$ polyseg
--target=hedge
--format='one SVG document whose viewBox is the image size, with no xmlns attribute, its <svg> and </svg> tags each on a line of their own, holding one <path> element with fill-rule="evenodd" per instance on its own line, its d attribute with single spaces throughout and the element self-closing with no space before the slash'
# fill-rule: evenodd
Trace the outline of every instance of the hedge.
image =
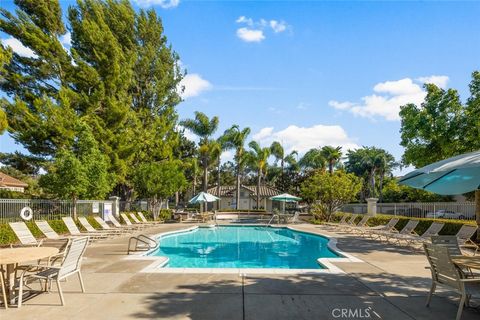
<svg viewBox="0 0 480 320">
<path fill-rule="evenodd" d="M 453 219 L 442 219 L 420 218 L 414 218 L 402 216 L 397 216 L 378 214 L 375 216 L 370 218 L 367 223 L 368 226 L 375 226 L 382 225 L 386 224 L 389 220 L 395 217 L 399 219 L 399 221 L 395 226 L 396 230 L 401 230 L 411 218 L 412 219 L 420 221 L 415 229 L 416 234 L 421 234 L 425 232 L 431 224 L 433 222 L 439 222 L 445 224 L 439 233 L 441 235 L 455 235 L 464 224 L 476 225 L 476 221 L 469 221 Z M 347 213 L 336 213 L 332 218 L 333 222 L 338 222 L 345 214 L 352 215 Z M 359 215 L 354 223 L 357 223 L 362 219 L 362 215 Z M 317 224 L 321 224 L 324 222 L 316 220 L 311 223 Z"/>
</svg>

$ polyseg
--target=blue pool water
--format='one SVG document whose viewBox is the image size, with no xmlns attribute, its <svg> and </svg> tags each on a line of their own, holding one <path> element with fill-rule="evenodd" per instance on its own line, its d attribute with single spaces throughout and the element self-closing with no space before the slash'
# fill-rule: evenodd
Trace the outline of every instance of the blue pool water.
<svg viewBox="0 0 480 320">
<path fill-rule="evenodd" d="M 160 238 L 160 247 L 149 255 L 158 256 L 165 256 L 169 258 L 169 264 L 165 267 L 186 268 L 276 268 L 299 269 L 319 269 L 324 268 L 316 262 L 319 257 L 335 258 L 340 256 L 327 247 L 328 238 L 295 231 L 284 228 L 275 228 L 252 226 L 220 226 L 213 228 L 199 228 L 192 231 L 173 234 Z"/>
</svg>

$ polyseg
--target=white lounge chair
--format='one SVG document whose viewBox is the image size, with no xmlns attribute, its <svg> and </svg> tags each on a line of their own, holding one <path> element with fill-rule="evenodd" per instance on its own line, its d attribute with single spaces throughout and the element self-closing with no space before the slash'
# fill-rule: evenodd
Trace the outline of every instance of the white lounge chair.
<svg viewBox="0 0 480 320">
<path fill-rule="evenodd" d="M 345 231 L 354 232 L 357 230 L 361 230 L 365 228 L 367 223 L 370 218 L 371 217 L 366 215 L 362 217 L 362 218 L 357 224 L 349 225 L 344 226 L 343 229 L 345 229 Z"/>
<path fill-rule="evenodd" d="M 146 222 L 141 222 L 134 213 L 129 213 L 130 218 L 133 222 L 135 225 L 139 225 L 148 226 L 153 224 L 148 222 L 144 223 Z"/>
<path fill-rule="evenodd" d="M 398 243 L 398 240 L 395 240 L 393 237 L 398 234 L 405 235 L 409 235 L 414 234 L 414 230 L 418 224 L 420 222 L 417 220 L 409 220 L 405 226 L 399 231 L 395 229 L 393 229 L 390 231 L 377 231 L 373 232 L 377 237 L 378 240 L 382 240 L 382 237 L 384 237 L 385 241 L 389 242 L 391 238 L 392 239 Z"/>
<path fill-rule="evenodd" d="M 123 235 L 129 233 L 129 231 L 122 228 L 112 227 L 101 218 L 102 217 L 96 216 L 94 218 L 101 227 L 102 229 L 113 233 L 114 232 L 120 235 Z"/>
<path fill-rule="evenodd" d="M 110 236 L 112 237 L 118 235 L 118 233 L 116 232 L 111 232 L 102 230 L 98 230 L 93 227 L 88 221 L 86 218 L 87 217 L 79 217 L 78 219 L 80 223 L 87 231 L 88 232 L 94 234 L 98 234 Z"/>
<path fill-rule="evenodd" d="M 159 224 L 163 224 L 163 221 L 151 221 L 147 220 L 142 212 L 137 212 L 138 216 L 139 216 L 141 221 L 145 223 Z"/>
<path fill-rule="evenodd" d="M 435 292 L 437 285 L 444 285 L 458 292 L 461 296 L 458 309 L 457 311 L 456 320 L 460 320 L 463 310 L 464 305 L 468 304 L 471 293 L 476 292 L 480 292 L 480 278 L 466 278 L 462 271 L 452 262 L 448 248 L 442 246 L 424 243 L 424 248 L 430 267 L 432 278 L 432 285 L 427 299 L 426 306 L 429 306 L 432 297 Z"/>
<path fill-rule="evenodd" d="M 90 241 L 105 239 L 109 236 L 96 233 L 82 232 L 79 230 L 74 221 L 73 218 L 69 217 L 61 217 L 64 222 L 68 230 L 71 235 L 76 236 L 80 235 L 87 236 L 89 237 Z"/>
<path fill-rule="evenodd" d="M 9 224 L 11 228 L 20 242 L 22 246 L 39 246 L 42 244 L 43 240 L 37 241 L 37 240 L 33 235 L 24 222 L 10 222 Z"/>
<path fill-rule="evenodd" d="M 130 221 L 130 225 L 123 225 L 111 214 L 109 214 L 108 218 L 116 228 L 119 228 L 125 230 L 131 231 L 135 231 L 141 229 L 137 226 L 133 226 Z"/>
<path fill-rule="evenodd" d="M 395 234 L 390 237 L 400 242 L 403 241 L 408 245 L 410 245 L 421 244 L 430 241 L 431 236 L 436 236 L 440 232 L 444 225 L 444 223 L 433 222 L 429 227 L 422 235 L 412 234 Z"/>
<path fill-rule="evenodd" d="M 480 249 L 479 245 L 472 241 L 471 238 L 475 233 L 477 230 L 477 226 L 469 225 L 463 225 L 457 233 L 456 236 L 458 240 L 460 248 L 469 248 L 473 250 L 474 250 L 473 256 L 474 255 L 480 250 Z"/>
<path fill-rule="evenodd" d="M 45 235 L 47 239 L 59 239 L 61 238 L 55 230 L 49 225 L 47 221 L 43 220 L 35 220 L 35 223 L 41 232 Z"/>
<path fill-rule="evenodd" d="M 144 229 L 149 226 L 147 226 L 142 224 L 133 224 L 125 213 L 122 213 L 120 214 L 122 218 L 126 224 L 126 225 L 130 227 L 134 227 L 138 229 Z"/>
<path fill-rule="evenodd" d="M 19 292 L 18 307 L 22 305 L 22 300 L 24 277 L 26 282 L 33 280 L 45 281 L 45 291 L 49 288 L 52 281 L 55 281 L 57 286 L 62 306 L 65 305 L 65 302 L 60 281 L 72 275 L 77 274 L 78 276 L 82 292 L 85 292 L 83 281 L 81 274 L 81 265 L 82 259 L 89 241 L 89 237 L 80 237 L 72 240 L 66 251 L 64 259 L 60 267 L 31 266 L 33 267 L 42 269 L 39 273 L 25 275 L 27 272 L 23 272 L 20 278 L 19 285 Z"/>
<path fill-rule="evenodd" d="M 390 231 L 395 229 L 395 225 L 398 223 L 399 219 L 397 218 L 391 218 L 388 223 L 384 225 L 380 225 L 372 227 L 365 226 L 364 228 L 356 230 L 361 234 L 362 237 L 367 236 L 372 237 L 376 231 Z"/>
</svg>

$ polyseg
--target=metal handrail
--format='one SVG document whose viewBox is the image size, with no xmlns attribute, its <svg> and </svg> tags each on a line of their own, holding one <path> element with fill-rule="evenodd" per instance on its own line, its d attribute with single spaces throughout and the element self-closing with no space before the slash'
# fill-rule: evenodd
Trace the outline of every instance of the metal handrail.
<svg viewBox="0 0 480 320">
<path fill-rule="evenodd" d="M 142 251 L 147 251 L 149 250 L 158 248 L 159 245 L 157 241 L 145 235 L 141 234 L 139 235 L 130 237 L 128 245 L 127 253 L 129 256 L 130 252 Z M 132 251 L 131 246 L 132 241 L 135 241 L 135 245 Z M 146 245 L 144 246 L 138 247 L 139 243 Z M 151 246 L 153 242 L 154 246 Z"/>
<path fill-rule="evenodd" d="M 267 224 L 267 226 L 270 226 L 275 217 L 277 218 L 277 222 L 279 225 L 280 221 L 279 216 L 278 214 L 273 214 L 271 218 Z"/>
</svg>

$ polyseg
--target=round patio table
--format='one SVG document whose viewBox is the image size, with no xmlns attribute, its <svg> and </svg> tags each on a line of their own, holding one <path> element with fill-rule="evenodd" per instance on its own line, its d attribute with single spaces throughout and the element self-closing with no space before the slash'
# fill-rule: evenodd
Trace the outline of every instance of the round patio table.
<svg viewBox="0 0 480 320">
<path fill-rule="evenodd" d="M 0 249 L 0 265 L 6 265 L 7 296 L 10 303 L 14 303 L 13 287 L 15 282 L 12 278 L 15 270 L 15 266 L 20 263 L 39 260 L 51 257 L 59 252 L 59 249 L 54 247 L 23 247 L 19 248 Z"/>
<path fill-rule="evenodd" d="M 456 256 L 452 258 L 453 263 L 457 265 L 457 266 L 464 267 L 471 269 L 480 270 L 480 256 Z"/>
</svg>

